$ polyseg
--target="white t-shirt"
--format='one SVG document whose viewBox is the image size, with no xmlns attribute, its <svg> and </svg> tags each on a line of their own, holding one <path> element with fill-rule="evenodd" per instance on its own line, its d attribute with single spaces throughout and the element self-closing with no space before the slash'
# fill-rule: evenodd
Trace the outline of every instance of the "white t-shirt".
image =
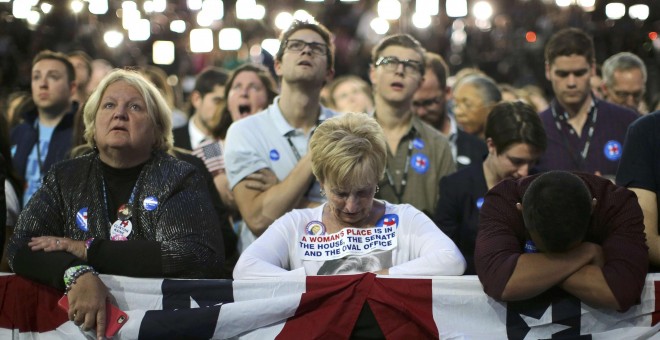
<svg viewBox="0 0 660 340">
<path fill-rule="evenodd" d="M 235 267 L 233 275 L 234 279 L 256 279 L 269 277 L 319 275 L 374 272 L 388 267 L 390 275 L 434 276 L 439 275 L 462 275 L 466 266 L 464 257 L 456 246 L 425 214 L 408 204 L 395 205 L 385 202 L 386 208 L 384 216 L 375 228 L 345 228 L 335 234 L 325 234 L 322 219 L 324 204 L 316 208 L 293 210 L 277 220 L 253 243 L 244 251 Z"/>
<path fill-rule="evenodd" d="M 276 97 L 273 103 L 266 109 L 258 113 L 240 120 L 230 125 L 225 141 L 225 158 L 226 170 L 229 184 L 232 189 L 245 177 L 261 169 L 268 168 L 272 170 L 280 181 L 283 181 L 297 164 L 296 151 L 302 158 L 307 152 L 308 141 L 311 135 L 295 129 L 287 122 L 278 106 L 279 97 Z M 319 195 L 320 186 L 316 181 L 305 196 L 311 201 L 324 202 L 324 198 Z M 338 113 L 321 106 L 320 121 L 336 116 Z"/>
</svg>

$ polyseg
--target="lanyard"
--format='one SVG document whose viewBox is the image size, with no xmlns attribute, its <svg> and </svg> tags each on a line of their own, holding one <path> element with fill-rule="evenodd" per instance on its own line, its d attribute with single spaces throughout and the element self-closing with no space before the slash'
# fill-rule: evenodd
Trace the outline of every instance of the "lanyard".
<svg viewBox="0 0 660 340">
<path fill-rule="evenodd" d="M 35 145 L 37 153 L 37 158 L 40 174 L 40 176 L 44 176 L 43 167 L 43 162 L 41 157 L 40 148 L 41 145 L 40 140 L 40 128 L 38 119 L 36 119 L 34 125 L 35 130 L 36 128 L 37 136 L 37 140 Z"/>
<path fill-rule="evenodd" d="M 554 101 L 551 105 L 551 109 L 555 123 L 555 125 L 562 137 L 562 140 L 565 146 L 570 152 L 573 159 L 578 164 L 578 169 L 583 170 L 583 167 L 588 155 L 591 141 L 594 133 L 594 130 L 597 119 L 598 110 L 596 101 L 595 100 L 589 111 L 588 116 L 591 115 L 591 119 L 589 123 L 589 128 L 587 134 L 587 138 L 583 150 L 577 154 L 571 146 L 566 135 L 562 132 L 561 122 L 563 119 L 568 125 L 570 130 L 577 134 L 573 128 L 568 122 L 569 117 L 567 112 L 564 112 L 562 116 L 558 114 L 555 108 Z"/>
<path fill-rule="evenodd" d="M 291 139 L 292 135 L 296 133 L 296 130 L 291 130 L 285 134 L 286 138 L 295 157 L 298 162 L 302 158 L 300 153 L 298 149 L 296 148 Z M 318 120 L 317 121 L 317 127 L 324 121 L 320 119 Z M 311 139 L 312 136 L 316 128 L 316 126 L 311 132 L 309 138 Z"/>
<path fill-rule="evenodd" d="M 301 156 L 298 150 L 293 143 L 291 139 L 291 133 L 295 131 L 289 131 L 291 132 L 287 133 L 287 140 L 292 150 L 297 161 L 300 161 L 301 157 Z"/>
<path fill-rule="evenodd" d="M 414 138 L 409 141 L 408 146 L 407 154 L 404 168 L 404 172 L 401 181 L 399 191 L 396 187 L 391 173 L 389 167 L 386 169 L 386 173 L 388 182 L 388 184 L 392 187 L 393 191 L 397 198 L 397 204 L 402 203 L 402 197 L 405 191 L 407 184 L 407 180 L 412 153 L 413 147 L 413 142 Z"/>
<path fill-rule="evenodd" d="M 104 200 L 105 206 L 107 211 L 109 207 L 108 204 L 107 193 L 105 180 L 103 178 L 102 180 L 102 185 Z M 127 204 L 126 203 L 127 207 L 132 208 L 132 203 L 133 203 L 137 185 L 137 180 L 133 187 L 129 200 Z M 109 223 L 112 224 L 112 221 L 110 216 L 108 216 Z"/>
</svg>

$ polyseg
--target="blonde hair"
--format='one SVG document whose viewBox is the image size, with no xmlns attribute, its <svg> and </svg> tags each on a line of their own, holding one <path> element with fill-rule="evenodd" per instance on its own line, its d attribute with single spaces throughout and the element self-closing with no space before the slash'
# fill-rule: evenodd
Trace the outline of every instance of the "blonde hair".
<svg viewBox="0 0 660 340">
<path fill-rule="evenodd" d="M 155 143 L 154 141 L 153 150 L 160 150 L 168 152 L 172 149 L 173 141 L 171 115 L 171 111 L 166 101 L 156 87 L 142 75 L 139 72 L 117 69 L 107 75 L 99 84 L 89 97 L 84 108 L 83 116 L 85 128 L 84 137 L 89 147 L 95 147 L 95 121 L 103 94 L 110 85 L 119 81 L 123 81 L 134 87 L 141 95 L 145 102 L 148 114 L 154 127 Z"/>
<path fill-rule="evenodd" d="M 310 151 L 312 155 L 312 170 L 318 181 L 331 186 L 350 187 L 362 186 L 366 183 L 375 184 L 383 177 L 387 158 L 387 151 L 384 133 L 376 120 L 363 113 L 348 113 L 327 120 L 317 127 L 310 141 Z"/>
</svg>

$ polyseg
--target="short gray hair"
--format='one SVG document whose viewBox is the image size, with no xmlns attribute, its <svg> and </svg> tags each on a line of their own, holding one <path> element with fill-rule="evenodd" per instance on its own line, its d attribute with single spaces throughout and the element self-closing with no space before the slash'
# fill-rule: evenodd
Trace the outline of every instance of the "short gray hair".
<svg viewBox="0 0 660 340">
<path fill-rule="evenodd" d="M 495 81 L 489 77 L 477 74 L 466 76 L 459 81 L 454 87 L 454 91 L 460 87 L 468 84 L 473 86 L 479 91 L 481 95 L 485 105 L 494 104 L 499 103 L 502 99 L 502 95 L 500 90 Z"/>
<path fill-rule="evenodd" d="M 647 71 L 644 62 L 635 54 L 628 52 L 620 52 L 608 58 L 604 63 L 602 69 L 603 82 L 609 87 L 614 85 L 614 71 L 626 71 L 636 69 L 640 69 L 645 84 L 647 80 Z"/>
</svg>

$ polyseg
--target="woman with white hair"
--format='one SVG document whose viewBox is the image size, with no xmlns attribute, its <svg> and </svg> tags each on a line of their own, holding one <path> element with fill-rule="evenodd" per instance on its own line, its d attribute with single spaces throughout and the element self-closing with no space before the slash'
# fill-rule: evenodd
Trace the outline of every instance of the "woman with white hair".
<svg viewBox="0 0 660 340">
<path fill-rule="evenodd" d="M 205 182 L 194 167 L 167 154 L 172 146 L 171 122 L 169 108 L 157 89 L 135 71 L 115 70 L 104 78 L 88 100 L 84 109 L 85 139 L 94 152 L 54 165 L 45 177 L 43 185 L 35 194 L 20 216 L 8 248 L 8 260 L 15 273 L 66 291 L 69 302 L 69 318 L 83 329 L 95 329 L 99 339 L 104 335 L 105 323 L 105 306 L 109 293 L 97 273 L 142 277 L 218 278 L 223 262 L 223 244 L 217 216 L 211 204 Z"/>
<path fill-rule="evenodd" d="M 387 153 L 385 138 L 382 129 L 374 119 L 363 113 L 348 113 L 327 120 L 316 129 L 310 141 L 312 171 L 321 185 L 323 195 L 327 196 L 327 202 L 316 208 L 293 210 L 277 220 L 253 243 L 242 254 L 234 270 L 234 279 L 252 279 L 283 276 L 325 275 L 339 272 L 333 268 L 347 265 L 344 271 L 354 273 L 371 272 L 387 275 L 462 275 L 467 262 L 456 246 L 423 212 L 407 204 L 394 204 L 374 198 L 380 180 L 384 175 Z"/>
</svg>

